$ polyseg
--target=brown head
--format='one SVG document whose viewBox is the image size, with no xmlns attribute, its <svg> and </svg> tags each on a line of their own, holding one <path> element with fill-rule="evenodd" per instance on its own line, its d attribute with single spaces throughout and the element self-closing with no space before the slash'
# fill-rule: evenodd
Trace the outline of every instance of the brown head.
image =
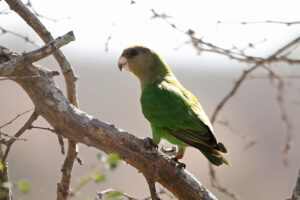
<svg viewBox="0 0 300 200">
<path fill-rule="evenodd" d="M 143 86 L 147 84 L 149 84 L 162 80 L 169 72 L 170 74 L 170 70 L 160 57 L 160 56 L 150 49 L 146 47 L 142 46 L 132 46 L 125 49 L 120 57 L 118 62 L 118 66 L 120 70 L 124 69 L 133 73 L 138 77 L 142 85 Z"/>
</svg>

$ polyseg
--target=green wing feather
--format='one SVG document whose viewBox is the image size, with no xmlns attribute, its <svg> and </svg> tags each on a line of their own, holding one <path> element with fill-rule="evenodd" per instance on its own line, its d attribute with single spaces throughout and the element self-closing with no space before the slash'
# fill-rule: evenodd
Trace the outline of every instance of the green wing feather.
<svg viewBox="0 0 300 200">
<path fill-rule="evenodd" d="M 182 87 L 173 75 L 171 75 L 166 77 L 161 83 L 146 85 L 143 89 L 141 97 L 142 110 L 144 115 L 151 124 L 152 130 L 160 130 L 171 135 L 181 141 L 200 150 L 213 164 L 218 165 L 223 163 L 228 163 L 220 152 L 227 152 L 223 144 L 217 142 L 213 134 L 211 125 L 207 117 L 197 99 L 194 95 Z"/>
</svg>

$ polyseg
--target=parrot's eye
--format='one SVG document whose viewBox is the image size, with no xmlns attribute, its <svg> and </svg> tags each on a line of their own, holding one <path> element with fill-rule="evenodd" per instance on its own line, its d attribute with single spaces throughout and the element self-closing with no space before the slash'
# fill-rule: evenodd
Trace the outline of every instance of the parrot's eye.
<svg viewBox="0 0 300 200">
<path fill-rule="evenodd" d="M 131 57 L 132 55 L 132 57 L 137 55 L 138 53 L 139 52 L 135 49 L 132 49 L 129 53 Z"/>
</svg>

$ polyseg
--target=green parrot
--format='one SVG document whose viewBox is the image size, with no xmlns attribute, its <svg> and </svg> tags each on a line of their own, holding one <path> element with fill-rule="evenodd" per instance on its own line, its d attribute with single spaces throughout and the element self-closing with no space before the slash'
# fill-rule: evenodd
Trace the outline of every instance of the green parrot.
<svg viewBox="0 0 300 200">
<path fill-rule="evenodd" d="M 218 166 L 224 163 L 230 166 L 229 162 L 225 158 L 221 153 L 227 153 L 225 146 L 221 143 L 217 141 L 213 134 L 213 129 L 211 124 L 203 109 L 195 96 L 181 85 L 168 66 L 157 53 L 146 47 L 142 46 L 131 46 L 124 50 L 118 61 L 118 66 L 120 70 L 124 69 L 133 73 L 140 81 L 142 91 L 140 100 L 143 114 L 150 123 L 153 135 L 152 143 L 157 146 L 162 138 L 177 146 L 178 150 L 173 158 L 176 162 L 183 157 L 186 147 L 191 146 L 200 150 L 205 157 L 213 164 Z"/>
</svg>

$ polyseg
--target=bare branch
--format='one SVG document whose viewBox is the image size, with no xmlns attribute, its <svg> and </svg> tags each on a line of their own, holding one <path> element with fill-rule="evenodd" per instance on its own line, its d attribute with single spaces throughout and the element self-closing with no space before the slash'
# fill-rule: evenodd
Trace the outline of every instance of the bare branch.
<svg viewBox="0 0 300 200">
<path fill-rule="evenodd" d="M 4 154 L 2 158 L 2 162 L 5 162 L 9 152 L 12 145 L 16 140 L 18 138 L 28 129 L 30 129 L 30 127 L 35 120 L 36 120 L 39 115 L 38 115 L 35 110 L 31 115 L 29 119 L 27 121 L 21 128 L 14 136 L 14 137 L 10 139 L 7 143 L 7 146 Z"/>
<path fill-rule="evenodd" d="M 111 35 L 109 36 L 108 37 L 105 43 L 105 52 L 108 52 L 109 50 L 109 43 L 112 37 Z"/>
<path fill-rule="evenodd" d="M 78 153 L 77 147 L 76 146 L 76 142 L 71 140 L 68 140 L 68 152 L 61 170 L 62 174 L 62 178 L 60 183 L 58 183 L 57 192 L 57 200 L 67 200 L 69 194 L 70 188 L 71 175 L 74 163 L 77 157 Z"/>
<path fill-rule="evenodd" d="M 155 182 L 151 179 L 153 178 L 146 177 L 146 178 L 149 188 L 152 200 L 161 200 L 158 195 L 156 191 Z"/>
<path fill-rule="evenodd" d="M 300 171 L 299 169 L 298 176 L 295 187 L 293 191 L 292 197 L 289 199 L 287 200 L 300 200 Z"/>
<path fill-rule="evenodd" d="M 267 23 L 272 24 L 281 24 L 289 26 L 292 25 L 296 25 L 300 24 L 300 21 L 292 21 L 288 22 L 278 21 L 268 20 L 264 20 L 266 21 L 248 21 L 250 22 L 244 21 L 240 21 L 242 22 L 236 21 L 217 21 L 218 24 L 233 23 L 245 25 L 252 24 L 269 24 Z"/>
<path fill-rule="evenodd" d="M 8 164 L 5 160 L 3 160 L 4 153 L 3 147 L 0 143 L 0 160 L 2 160 L 1 162 L 3 166 L 3 168 L 4 169 L 0 170 L 0 190 L 2 195 L 0 196 L 0 200 L 13 200 L 12 191 L 11 193 L 11 188 L 5 187 L 4 188 L 4 183 L 7 183 L 9 181 Z M 0 134 L 0 138 L 1 140 L 1 136 Z"/>
<path fill-rule="evenodd" d="M 244 148 L 245 152 L 247 150 L 254 145 L 255 145 L 256 141 L 256 140 L 251 139 L 248 135 L 244 134 L 240 131 L 234 128 L 228 121 L 223 120 L 219 120 L 216 122 L 226 127 L 232 131 L 234 133 L 235 133 L 247 142 L 246 146 Z"/>
<path fill-rule="evenodd" d="M 217 178 L 216 173 L 214 169 L 212 164 L 210 162 L 209 164 L 209 170 L 211 185 L 218 190 L 223 193 L 235 200 L 239 200 L 238 196 L 233 192 L 231 191 L 227 188 L 221 185 L 218 179 Z"/>
<path fill-rule="evenodd" d="M 114 126 L 98 120 L 74 107 L 67 100 L 54 82 L 52 77 L 47 76 L 48 71 L 44 68 L 33 65 L 29 65 L 23 68 L 22 73 L 18 70 L 13 70 L 10 74 L 14 76 L 23 75 L 38 75 L 42 78 L 27 81 L 20 79 L 13 80 L 23 88 L 32 100 L 36 108 L 38 114 L 44 117 L 55 130 L 61 131 L 64 136 L 77 142 L 83 143 L 89 146 L 92 146 L 107 153 L 116 153 L 123 160 L 134 167 L 146 177 L 155 174 L 153 181 L 161 184 L 176 196 L 179 200 L 215 200 L 216 198 L 199 182 L 185 170 L 179 169 L 174 162 L 164 155 L 159 152 L 154 148 L 150 148 L 148 143 L 144 140 L 138 138 L 133 135 L 114 127 Z M 0 48 L 0 55 L 3 54 L 13 60 L 16 55 L 7 50 Z"/>
<path fill-rule="evenodd" d="M 258 62 L 257 64 L 246 70 L 245 70 L 238 80 L 230 91 L 221 101 L 216 107 L 211 118 L 212 125 L 214 123 L 218 115 L 218 114 L 233 95 L 237 92 L 241 85 L 248 76 L 252 72 L 259 67 L 265 64 L 265 61 L 260 61 L 262 62 Z M 292 46 L 296 44 L 300 41 L 300 36 L 298 37 L 281 48 L 268 57 L 266 60 L 271 60 L 279 55 Z"/>
<path fill-rule="evenodd" d="M 54 39 L 51 34 L 35 15 L 30 11 L 22 1 L 18 0 L 5 0 L 9 6 L 11 10 L 15 11 L 19 16 L 23 18 L 23 19 L 40 37 L 45 43 L 48 43 Z M 71 103 L 76 106 L 78 106 L 78 104 L 76 94 L 76 87 L 75 82 L 77 79 L 77 77 L 74 72 L 71 65 L 70 64 L 62 52 L 58 49 L 57 50 L 53 52 L 53 55 L 59 64 L 61 68 L 66 81 L 67 93 L 68 98 Z"/>
<path fill-rule="evenodd" d="M 23 138 L 18 138 L 5 133 L 3 133 L 0 129 L 0 139 L 1 137 L 2 136 L 12 139 L 24 141 L 27 141 L 27 139 Z M 8 141 L 7 141 L 3 139 L 1 139 L 0 142 L 2 144 L 7 145 Z"/>
<path fill-rule="evenodd" d="M 41 14 L 38 12 L 37 11 L 33 6 L 31 1 L 29 0 L 28 1 L 26 4 L 29 8 L 30 7 L 34 14 L 38 17 L 43 18 L 50 21 L 56 22 L 60 20 L 63 20 L 61 19 L 57 19 L 51 18 Z M 71 18 L 66 18 L 66 20 L 67 20 Z"/>
<path fill-rule="evenodd" d="M 2 27 L 0 27 L 0 31 L 3 33 L 0 33 L 0 35 L 7 34 L 7 33 L 13 35 L 22 39 L 26 42 L 30 43 L 31 44 L 36 47 L 39 47 L 39 45 L 33 41 L 31 40 L 26 36 L 24 36 L 18 33 L 5 29 Z"/>
<path fill-rule="evenodd" d="M 8 122 L 0 126 L 0 129 L 12 123 L 17 119 L 23 115 L 24 115 L 33 110 L 35 108 L 31 108 L 31 109 L 24 111 L 24 112 L 17 115 L 12 119 Z"/>
<path fill-rule="evenodd" d="M 11 76 L 10 72 L 14 70 L 16 68 L 22 67 L 26 65 L 29 65 L 34 62 L 46 57 L 59 48 L 67 44 L 75 39 L 73 32 L 72 31 L 50 42 L 41 48 L 27 53 L 23 53 L 23 55 L 19 56 L 14 59 L 9 61 L 2 64 L 0 64 L 0 74 L 2 74 L 2 76 Z M 31 76 L 33 75 L 28 75 Z"/>
<path fill-rule="evenodd" d="M 15 79 L 22 79 L 35 78 L 39 78 L 36 76 L 20 76 L 18 77 L 12 77 L 4 78 L 0 78 L 0 81 L 10 80 Z"/>
</svg>

